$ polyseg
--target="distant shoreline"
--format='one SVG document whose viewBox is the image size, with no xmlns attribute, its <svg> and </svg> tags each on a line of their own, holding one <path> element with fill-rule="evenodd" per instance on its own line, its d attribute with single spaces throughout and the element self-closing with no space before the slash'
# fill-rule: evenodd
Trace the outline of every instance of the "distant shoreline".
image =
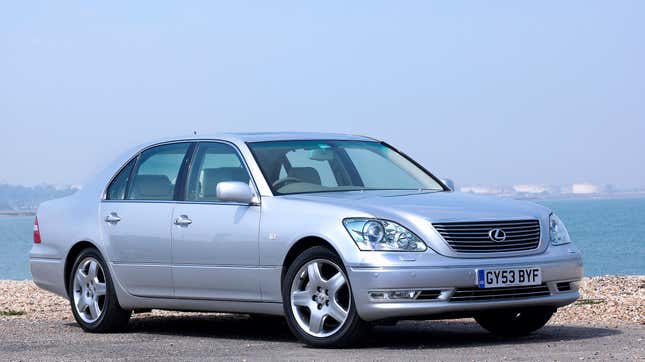
<svg viewBox="0 0 645 362">
<path fill-rule="evenodd" d="M 610 200 L 633 199 L 641 199 L 645 198 L 645 193 L 616 193 L 614 194 L 600 194 L 578 195 L 557 195 L 538 197 L 508 197 L 516 200 L 531 201 L 538 201 L 542 200 L 551 201 L 584 200 Z M 499 196 L 505 198 L 507 196 Z"/>
<path fill-rule="evenodd" d="M 0 212 L 0 216 L 33 216 L 37 215 L 35 211 L 27 211 L 7 210 L 1 210 Z"/>
</svg>

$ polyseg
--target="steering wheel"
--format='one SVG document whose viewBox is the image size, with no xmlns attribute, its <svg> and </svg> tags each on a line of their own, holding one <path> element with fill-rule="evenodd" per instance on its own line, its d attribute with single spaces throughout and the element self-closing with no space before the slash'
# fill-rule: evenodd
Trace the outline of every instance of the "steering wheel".
<svg viewBox="0 0 645 362">
<path fill-rule="evenodd" d="M 272 186 L 277 189 L 279 189 L 291 183 L 299 182 L 303 182 L 301 180 L 295 177 L 289 176 L 286 177 L 281 179 L 279 179 L 272 183 Z"/>
</svg>

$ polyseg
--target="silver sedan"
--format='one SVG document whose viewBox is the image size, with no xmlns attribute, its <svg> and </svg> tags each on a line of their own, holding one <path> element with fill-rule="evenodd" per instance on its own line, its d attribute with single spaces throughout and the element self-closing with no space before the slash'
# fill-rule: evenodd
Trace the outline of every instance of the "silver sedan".
<svg viewBox="0 0 645 362">
<path fill-rule="evenodd" d="M 582 274 L 581 256 L 560 219 L 547 208 L 532 203 L 459 194 L 409 157 L 388 144 L 368 137 L 334 134 L 278 133 L 246 133 L 166 139 L 134 148 L 115 161 L 72 196 L 43 203 L 37 212 L 30 263 L 35 284 L 70 300 L 72 314 L 83 329 L 90 332 L 118 331 L 126 326 L 133 310 L 161 309 L 228 312 L 285 317 L 295 336 L 312 346 L 341 346 L 356 343 L 370 324 L 381 321 L 394 322 L 402 319 L 472 317 L 490 332 L 505 336 L 525 335 L 544 326 L 557 308 L 574 302 L 579 296 L 577 283 Z"/>
</svg>

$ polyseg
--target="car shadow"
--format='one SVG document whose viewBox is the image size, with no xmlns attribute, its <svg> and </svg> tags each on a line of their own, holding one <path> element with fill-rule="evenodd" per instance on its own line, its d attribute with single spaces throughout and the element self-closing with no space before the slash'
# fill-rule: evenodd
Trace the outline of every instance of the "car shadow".
<svg viewBox="0 0 645 362">
<path fill-rule="evenodd" d="M 472 320 L 460 320 L 456 321 L 429 321 L 401 322 L 394 326 L 384 326 L 375 328 L 376 333 L 372 334 L 370 339 L 364 343 L 364 348 L 376 347 L 389 349 L 412 348 L 437 348 L 478 347 L 482 346 L 544 343 L 582 340 L 609 336 L 623 333 L 619 330 L 595 326 L 573 325 L 548 325 L 528 336 L 513 338 L 498 337 L 489 333 Z"/>
<path fill-rule="evenodd" d="M 291 333 L 284 318 L 275 317 L 255 318 L 245 315 L 212 313 L 214 314 L 189 314 L 178 316 L 141 316 L 131 319 L 126 333 L 138 333 L 204 337 L 262 341 L 297 341 Z"/>
<path fill-rule="evenodd" d="M 609 336 L 622 333 L 620 330 L 595 326 L 575 325 L 549 325 L 528 336 L 515 338 L 503 338 L 492 335 L 483 329 L 474 320 L 462 319 L 451 321 L 442 320 L 434 321 L 403 321 L 393 326 L 375 325 L 371 333 L 367 333 L 359 348 L 383 348 L 390 349 L 413 348 L 443 348 L 487 346 L 501 344 L 527 344 L 582 340 Z M 210 338 L 236 339 L 250 341 L 297 342 L 283 318 L 258 319 L 243 315 L 215 314 L 188 314 L 180 316 L 139 316 L 131 320 L 127 333 L 157 334 L 175 336 L 188 336 Z"/>
</svg>

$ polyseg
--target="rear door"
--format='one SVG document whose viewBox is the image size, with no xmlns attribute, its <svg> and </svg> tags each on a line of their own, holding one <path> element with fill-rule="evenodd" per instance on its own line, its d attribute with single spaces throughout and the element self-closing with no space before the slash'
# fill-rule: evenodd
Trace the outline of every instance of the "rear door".
<svg viewBox="0 0 645 362">
<path fill-rule="evenodd" d="M 130 294 L 141 296 L 160 297 L 171 297 L 173 293 L 171 262 L 171 230 L 175 194 L 183 163 L 187 163 L 191 143 L 171 143 L 153 147 L 144 151 L 124 167 L 108 188 L 106 198 L 101 205 L 101 213 L 104 235 L 111 262 L 119 280 Z"/>
<path fill-rule="evenodd" d="M 172 231 L 173 237 L 172 253 L 175 296 L 182 298 L 197 298 L 225 300 L 260 300 L 258 231 L 260 218 L 260 207 L 218 200 L 216 193 L 217 184 L 226 181 L 235 181 L 253 184 L 243 161 L 236 148 L 229 144 L 221 142 L 202 142 L 197 147 L 187 175 L 185 201 L 178 202 L 174 210 Z"/>
</svg>

